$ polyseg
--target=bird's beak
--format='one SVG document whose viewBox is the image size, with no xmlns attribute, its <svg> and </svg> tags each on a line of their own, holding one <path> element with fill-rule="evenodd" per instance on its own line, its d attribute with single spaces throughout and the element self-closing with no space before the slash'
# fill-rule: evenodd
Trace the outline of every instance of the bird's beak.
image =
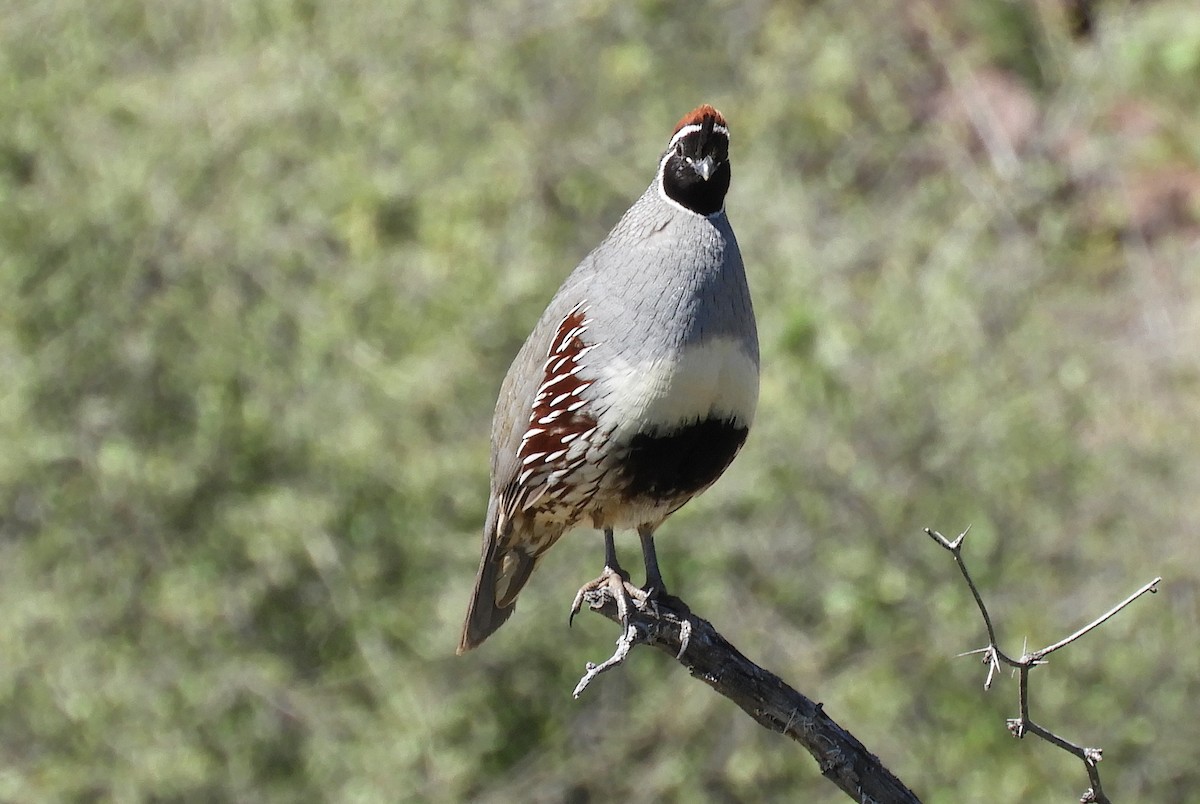
<svg viewBox="0 0 1200 804">
<path fill-rule="evenodd" d="M 716 163 L 711 155 L 707 155 L 703 159 L 692 162 L 693 169 L 700 175 L 703 180 L 708 181 L 716 171 L 717 167 Z"/>
</svg>

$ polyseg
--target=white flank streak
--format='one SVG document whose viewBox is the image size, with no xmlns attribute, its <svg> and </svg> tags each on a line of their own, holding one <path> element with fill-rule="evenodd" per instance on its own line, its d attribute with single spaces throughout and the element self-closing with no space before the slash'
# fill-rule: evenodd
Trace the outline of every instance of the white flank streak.
<svg viewBox="0 0 1200 804">
<path fill-rule="evenodd" d="M 578 336 L 582 334 L 585 328 L 577 326 L 564 335 L 561 342 L 554 352 L 556 353 L 560 353 L 570 346 L 571 341 Z"/>
<path fill-rule="evenodd" d="M 608 365 L 604 368 L 607 384 L 614 386 L 609 420 L 623 423 L 629 434 L 648 425 L 672 426 L 711 417 L 730 418 L 748 428 L 753 419 L 758 395 L 758 374 L 754 363 L 735 340 L 720 338 L 691 348 L 676 362 L 661 361 L 636 365 L 626 362 Z"/>
</svg>

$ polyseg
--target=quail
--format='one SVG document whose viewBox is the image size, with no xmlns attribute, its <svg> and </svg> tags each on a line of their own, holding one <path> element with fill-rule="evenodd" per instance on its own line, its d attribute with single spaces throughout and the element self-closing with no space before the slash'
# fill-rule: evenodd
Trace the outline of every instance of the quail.
<svg viewBox="0 0 1200 804">
<path fill-rule="evenodd" d="M 605 568 L 597 583 L 607 581 L 651 599 L 666 594 L 655 551 L 654 533 L 667 517 L 714 483 L 730 464 L 748 436 L 758 397 L 759 353 L 755 319 L 741 255 L 723 205 L 731 180 L 729 128 L 722 114 L 705 103 L 680 119 L 660 160 L 654 180 L 609 233 L 563 282 L 511 365 L 501 386 L 492 424 L 491 485 L 479 569 L 458 648 L 460 654 L 479 645 L 511 616 L 517 596 L 542 557 L 569 529 L 588 524 L 604 533 Z M 640 536 L 647 585 L 633 589 L 615 557 L 614 530 L 635 529 Z"/>
</svg>

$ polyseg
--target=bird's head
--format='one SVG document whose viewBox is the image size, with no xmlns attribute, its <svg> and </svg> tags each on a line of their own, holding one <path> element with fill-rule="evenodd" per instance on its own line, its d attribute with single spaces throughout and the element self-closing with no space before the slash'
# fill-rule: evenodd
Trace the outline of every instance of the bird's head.
<svg viewBox="0 0 1200 804">
<path fill-rule="evenodd" d="M 679 121 L 660 163 L 660 175 L 662 190 L 668 198 L 696 214 L 711 215 L 722 210 L 731 179 L 729 156 L 729 131 L 724 117 L 712 105 L 704 104 L 691 111 Z"/>
</svg>

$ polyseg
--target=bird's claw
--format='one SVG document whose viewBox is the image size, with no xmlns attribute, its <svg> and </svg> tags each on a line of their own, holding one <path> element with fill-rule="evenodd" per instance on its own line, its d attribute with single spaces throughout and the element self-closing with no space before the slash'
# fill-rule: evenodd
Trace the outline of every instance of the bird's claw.
<svg viewBox="0 0 1200 804">
<path fill-rule="evenodd" d="M 570 627 L 574 617 L 581 609 L 587 593 L 606 588 L 610 591 L 618 609 L 618 618 L 623 628 L 629 628 L 629 605 L 634 601 L 642 605 L 657 596 L 634 585 L 629 580 L 627 574 L 606 565 L 599 576 L 580 587 L 571 606 L 568 623 Z"/>
</svg>

